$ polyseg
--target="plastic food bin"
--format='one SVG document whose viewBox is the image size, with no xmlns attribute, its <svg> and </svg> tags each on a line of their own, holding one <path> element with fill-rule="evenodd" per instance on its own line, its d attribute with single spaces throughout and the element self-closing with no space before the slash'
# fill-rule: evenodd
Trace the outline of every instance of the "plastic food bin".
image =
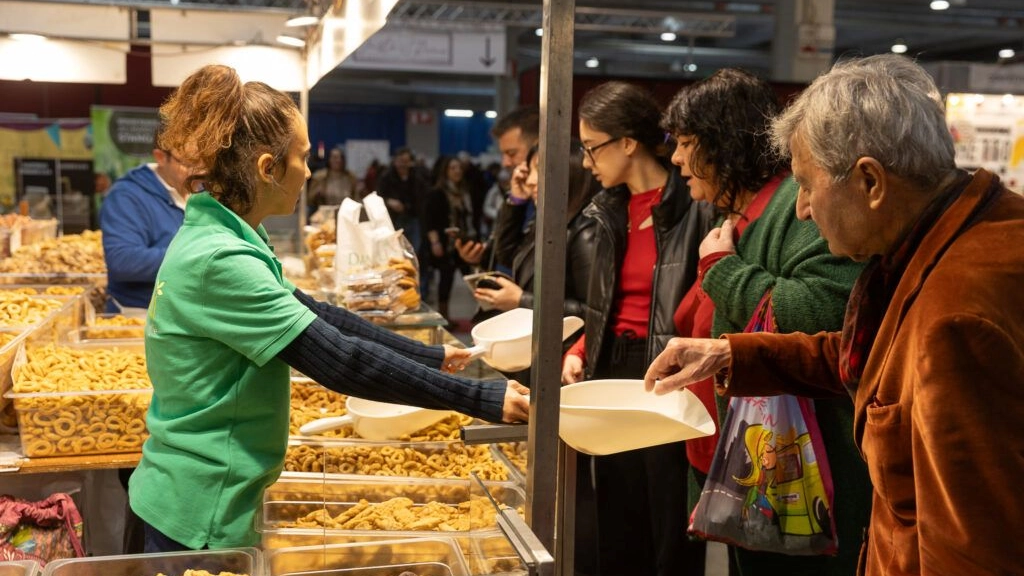
<svg viewBox="0 0 1024 576">
<path fill-rule="evenodd" d="M 43 345 L 56 342 L 59 334 L 76 326 L 79 319 L 80 301 L 78 296 L 67 297 L 55 296 L 31 296 L 32 300 L 38 298 L 57 305 L 35 322 L 21 325 L 11 324 L 0 326 L 0 410 L 4 409 L 11 401 L 5 396 L 12 386 L 12 369 L 19 349 L 25 344 L 36 345 Z M 0 293 L 4 288 L 0 287 Z"/>
<path fill-rule="evenodd" d="M 265 555 L 269 576 L 321 575 L 326 576 L 396 576 L 405 571 L 413 572 L 418 576 L 467 576 L 471 574 L 458 544 L 451 538 L 417 538 L 410 539 L 286 548 L 268 551 Z"/>
<path fill-rule="evenodd" d="M 491 497 L 502 506 L 519 509 L 525 505 L 525 494 L 520 488 L 508 483 L 479 483 L 474 480 L 401 479 L 366 477 L 359 479 L 333 479 L 325 478 L 306 480 L 282 479 L 265 491 L 263 504 L 256 517 L 257 531 L 261 533 L 264 549 L 397 539 L 443 537 L 466 538 L 477 534 L 495 535 L 501 534 L 495 522 L 479 515 L 471 522 L 468 530 L 449 531 L 398 529 L 382 529 L 389 525 L 385 522 L 377 524 L 378 529 L 352 529 L 313 527 L 292 527 L 296 520 L 312 513 L 320 512 L 335 517 L 356 507 L 362 498 L 371 504 L 378 504 L 400 497 L 412 500 L 414 509 L 435 502 L 452 508 L 473 500 L 478 512 L 491 505 L 483 491 L 487 490 Z"/>
<path fill-rule="evenodd" d="M 0 561 L 0 576 L 38 576 L 40 571 L 38 563 L 34 561 Z"/>
<path fill-rule="evenodd" d="M 168 553 L 127 555 L 56 560 L 47 564 L 42 576 L 155 576 L 160 573 L 169 576 L 181 576 L 188 569 L 205 570 L 215 574 L 222 572 L 251 576 L 263 576 L 261 552 L 254 548 L 238 548 L 233 549 L 192 551 Z"/>
<path fill-rule="evenodd" d="M 411 478 L 468 479 L 473 472 L 484 481 L 505 482 L 512 478 L 510 470 L 487 445 L 466 445 L 460 440 L 421 442 L 372 442 L 360 439 L 314 439 L 291 437 L 286 455 L 285 469 L 288 474 L 319 478 L 326 474 L 332 476 L 378 476 Z"/>
<path fill-rule="evenodd" d="M 19 391 L 20 372 L 28 361 L 24 344 L 19 350 L 12 369 L 14 389 L 4 395 L 13 401 L 20 430 L 22 448 L 26 457 L 37 457 L 138 452 L 148 435 L 145 425 L 145 419 L 152 394 L 152 388 L 143 370 L 138 379 L 119 382 L 124 386 L 113 389 L 60 391 L 60 382 L 55 382 L 58 391 Z M 112 346 L 106 343 L 87 342 L 54 347 L 53 352 L 61 355 L 65 349 L 90 353 L 101 351 L 116 351 L 128 357 L 145 357 L 141 340 L 119 346 Z M 41 348 L 32 353 L 44 354 Z"/>
</svg>

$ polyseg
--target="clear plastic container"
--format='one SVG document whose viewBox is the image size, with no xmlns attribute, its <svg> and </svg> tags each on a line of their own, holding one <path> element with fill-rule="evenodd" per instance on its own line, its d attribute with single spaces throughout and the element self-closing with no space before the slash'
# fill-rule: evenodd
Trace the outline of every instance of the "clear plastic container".
<svg viewBox="0 0 1024 576">
<path fill-rule="evenodd" d="M 339 292 L 381 292 L 393 286 L 403 275 L 400 271 L 389 268 L 384 268 L 339 276 L 336 283 L 337 288 Z"/>
<path fill-rule="evenodd" d="M 495 535 L 481 536 L 470 538 L 468 543 L 463 544 L 464 555 L 473 575 L 519 575 L 526 576 L 528 572 L 520 557 L 516 553 L 508 539 L 503 535 Z"/>
<path fill-rule="evenodd" d="M 353 312 L 362 318 L 375 324 L 390 324 L 395 322 L 400 315 L 406 311 L 405 305 L 397 301 L 392 303 L 391 307 L 385 310 L 354 310 Z"/>
<path fill-rule="evenodd" d="M 344 292 L 342 299 L 342 304 L 348 309 L 353 311 L 366 310 L 377 310 L 388 309 L 402 291 L 397 286 L 393 285 L 378 291 L 363 291 L 359 292 L 349 291 Z"/>
<path fill-rule="evenodd" d="M 64 349 L 87 352 L 108 351 L 123 354 L 117 358 L 134 361 L 133 377 L 125 377 L 118 388 L 98 390 L 80 389 L 65 391 L 30 391 L 28 386 L 19 386 L 20 372 L 28 362 L 24 344 L 20 347 L 12 368 L 14 388 L 3 396 L 14 402 L 24 456 L 37 457 L 138 452 L 148 435 L 145 424 L 145 419 L 152 394 L 152 389 L 145 371 L 143 346 L 141 341 L 115 346 L 106 342 L 80 342 L 52 348 L 52 353 L 64 359 Z M 60 381 L 53 383 L 58 390 L 67 385 L 65 374 L 79 367 L 62 360 L 61 366 L 68 365 L 67 369 L 53 367 L 53 372 Z M 45 349 L 36 349 L 33 353 L 45 354 Z"/>
<path fill-rule="evenodd" d="M 325 478 L 306 480 L 281 479 L 265 491 L 263 504 L 257 514 L 257 531 L 261 533 L 264 549 L 373 541 L 389 539 L 444 537 L 466 538 L 476 535 L 500 535 L 495 518 L 496 513 L 484 490 L 500 505 L 521 510 L 525 503 L 525 493 L 518 487 L 505 483 L 480 483 L 474 480 L 390 479 L 367 478 L 337 480 Z M 447 508 L 462 508 L 463 519 L 453 524 L 411 523 L 401 512 L 393 516 L 379 505 L 396 498 L 408 498 L 414 510 L 438 503 Z M 379 514 L 380 520 L 370 520 L 364 516 L 357 517 L 351 528 L 330 528 L 322 526 L 294 527 L 300 519 L 327 515 L 334 519 L 347 512 L 355 512 L 362 499 L 374 506 L 373 513 Z M 367 529 L 365 522 L 373 521 L 377 529 Z M 461 529 L 455 530 L 440 530 L 445 527 Z M 432 527 L 439 530 L 414 529 Z"/>
<path fill-rule="evenodd" d="M 34 561 L 29 561 L 0 561 L 0 576 L 38 576 L 40 569 L 38 563 Z"/>
<path fill-rule="evenodd" d="M 155 576 L 161 573 L 167 576 L 181 576 L 187 569 L 204 570 L 216 574 L 223 572 L 249 576 L 264 576 L 261 552 L 254 548 L 238 548 L 236 549 L 208 550 L 152 554 L 105 556 L 59 560 L 48 563 L 42 576 Z"/>
<path fill-rule="evenodd" d="M 456 439 L 430 441 L 374 442 L 356 438 L 347 438 L 334 440 L 291 437 L 285 459 L 285 473 L 298 478 L 319 478 L 325 475 L 338 478 L 376 476 L 406 478 L 467 479 L 473 474 L 486 481 L 503 482 L 515 480 L 506 464 L 498 458 L 489 445 L 467 445 Z"/>
<path fill-rule="evenodd" d="M 10 401 L 6 396 L 12 385 L 12 371 L 18 350 L 25 345 L 40 346 L 57 342 L 62 334 L 75 327 L 80 320 L 81 306 L 79 296 L 42 296 L 33 297 L 60 304 L 36 323 L 25 325 L 10 325 L 0 327 L 0 410 L 5 409 Z"/>
<path fill-rule="evenodd" d="M 451 538 L 416 538 L 410 539 L 286 548 L 268 551 L 265 555 L 269 576 L 321 575 L 326 576 L 395 576 L 407 570 L 421 576 L 469 576 L 470 572 L 459 545 Z"/>
</svg>

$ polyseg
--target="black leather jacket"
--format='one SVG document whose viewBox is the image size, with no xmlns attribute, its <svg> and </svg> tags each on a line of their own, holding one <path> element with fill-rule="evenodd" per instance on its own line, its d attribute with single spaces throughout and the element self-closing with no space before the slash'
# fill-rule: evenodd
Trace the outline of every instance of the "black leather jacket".
<svg viewBox="0 0 1024 576">
<path fill-rule="evenodd" d="M 583 317 L 587 300 L 587 291 L 595 254 L 592 249 L 596 228 L 596 221 L 584 215 L 581 210 L 570 222 L 567 230 L 564 314 Z M 533 283 L 534 275 L 535 234 L 532 224 L 522 240 L 513 260 L 513 276 L 517 283 L 523 290 L 518 306 L 532 309 L 534 305 Z"/>
<path fill-rule="evenodd" d="M 647 362 L 651 362 L 676 334 L 673 316 L 685 293 L 696 279 L 700 243 L 712 228 L 716 218 L 714 208 L 705 202 L 696 203 L 690 196 L 687 185 L 675 167 L 671 167 L 669 178 L 663 191 L 662 201 L 652 209 L 656 247 L 658 254 L 654 271 L 651 308 L 648 327 Z M 615 188 L 602 190 L 584 210 L 583 215 L 595 220 L 596 226 L 591 251 L 595 256 L 588 291 L 585 316 L 586 354 L 585 379 L 593 378 L 603 344 L 611 333 L 609 322 L 625 249 L 628 220 L 629 190 L 623 185 Z"/>
</svg>

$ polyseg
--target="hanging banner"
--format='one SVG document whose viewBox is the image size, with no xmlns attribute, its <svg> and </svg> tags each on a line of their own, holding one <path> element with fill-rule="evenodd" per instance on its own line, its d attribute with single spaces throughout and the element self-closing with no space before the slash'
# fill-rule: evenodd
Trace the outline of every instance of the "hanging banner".
<svg viewBox="0 0 1024 576">
<path fill-rule="evenodd" d="M 105 175 L 112 182 L 136 166 L 152 161 L 152 151 L 154 147 L 154 137 L 160 121 L 157 109 L 149 108 L 115 107 L 92 106 L 91 111 L 94 166 L 97 174 Z"/>
<path fill-rule="evenodd" d="M 0 121 L 0 211 L 7 212 L 12 210 L 15 204 L 14 158 L 19 157 L 77 159 L 88 159 L 93 155 L 90 147 L 89 124 L 87 119 L 80 120 L 38 120 Z"/>
</svg>

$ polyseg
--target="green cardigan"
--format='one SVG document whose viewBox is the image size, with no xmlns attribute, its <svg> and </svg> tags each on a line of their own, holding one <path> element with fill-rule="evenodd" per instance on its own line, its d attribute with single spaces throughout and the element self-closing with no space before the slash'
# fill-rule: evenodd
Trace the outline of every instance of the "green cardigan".
<svg viewBox="0 0 1024 576">
<path fill-rule="evenodd" d="M 746 228 L 736 247 L 737 253 L 719 260 L 705 275 L 702 287 L 715 303 L 712 336 L 743 332 L 763 295 L 770 289 L 778 331 L 812 333 L 841 330 L 849 293 L 863 266 L 851 260 L 832 256 L 815 223 L 796 219 L 795 206 L 798 187 L 790 177 L 781 184 L 760 217 Z M 815 409 L 832 472 L 835 494 L 834 512 L 836 520 L 839 551 L 837 556 L 799 557 L 732 549 L 744 575 L 804 574 L 813 575 L 854 575 L 863 532 L 868 523 L 871 501 L 871 486 L 864 463 L 854 443 L 852 402 L 847 398 L 815 400 Z M 726 399 L 718 397 L 720 422 L 725 419 Z"/>
<path fill-rule="evenodd" d="M 842 327 L 846 303 L 854 282 L 863 266 L 848 259 L 832 256 L 813 221 L 801 221 L 795 217 L 795 204 L 798 187 L 791 177 L 783 181 L 760 217 L 746 228 L 736 247 L 737 253 L 721 259 L 706 273 L 702 287 L 716 304 L 711 336 L 718 338 L 721 334 L 743 332 L 763 295 L 771 288 L 774 312 L 779 332 L 800 332 L 811 333 L 838 330 Z"/>
</svg>

